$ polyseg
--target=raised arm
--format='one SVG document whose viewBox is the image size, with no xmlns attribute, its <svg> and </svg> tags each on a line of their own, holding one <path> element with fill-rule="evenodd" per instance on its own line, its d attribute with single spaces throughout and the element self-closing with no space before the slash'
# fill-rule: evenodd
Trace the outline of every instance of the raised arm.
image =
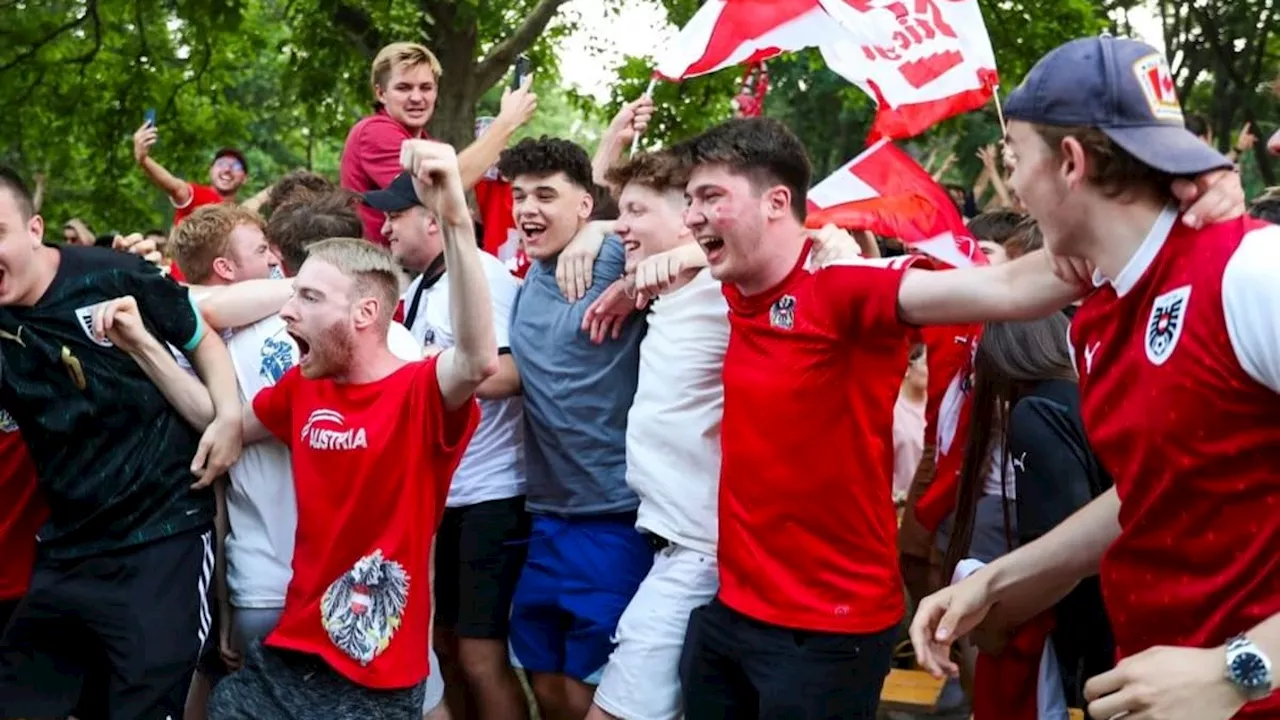
<svg viewBox="0 0 1280 720">
<path fill-rule="evenodd" d="M 898 294 L 899 313 L 902 320 L 915 325 L 945 325 L 994 321 L 1028 320 L 1046 316 L 1065 307 L 1086 293 L 1088 286 L 1080 279 L 1073 283 L 1065 281 L 1057 276 L 1046 252 L 1038 251 L 1008 263 L 993 267 L 967 268 L 938 271 L 911 269 L 904 276 Z"/>
<path fill-rule="evenodd" d="M 444 243 L 445 266 L 449 274 L 450 310 L 456 345 L 442 352 L 437 361 L 438 382 L 446 408 L 457 409 L 470 400 L 482 383 L 498 371 L 498 355 L 488 285 L 480 259 L 455 152 L 447 144 L 418 140 L 405 143 L 402 155 L 402 166 L 414 176 L 415 188 L 425 207 L 435 210 L 440 221 Z"/>
<path fill-rule="evenodd" d="M 458 171 L 464 191 L 472 188 L 496 162 L 515 132 L 529 120 L 536 109 L 538 97 L 530 91 L 533 75 L 527 75 L 518 90 L 512 91 L 508 88 L 503 95 L 498 116 L 485 132 L 457 155 Z"/>
<path fill-rule="evenodd" d="M 151 183 L 166 193 L 171 199 L 175 206 L 184 207 L 192 198 L 192 190 L 188 182 L 175 176 L 149 156 L 150 149 L 158 139 L 158 130 L 148 122 L 138 129 L 133 136 L 133 147 L 135 159 Z"/>
</svg>

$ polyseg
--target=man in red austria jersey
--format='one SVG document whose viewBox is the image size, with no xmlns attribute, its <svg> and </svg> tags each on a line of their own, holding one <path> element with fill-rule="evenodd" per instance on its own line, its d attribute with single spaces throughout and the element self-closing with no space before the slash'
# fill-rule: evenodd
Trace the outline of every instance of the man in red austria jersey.
<svg viewBox="0 0 1280 720">
<path fill-rule="evenodd" d="M 1280 473 L 1280 421 L 1275 412 L 1280 384 L 1280 229 L 1243 216 L 1196 230 L 1181 221 L 1167 189 L 1170 176 L 1191 176 L 1231 164 L 1185 130 L 1166 61 L 1155 49 L 1133 40 L 1104 37 L 1072 41 L 1045 56 L 1006 103 L 1011 184 L 1039 223 L 1051 251 L 1085 259 L 1095 267 L 1094 291 L 1077 311 L 1071 330 L 1088 439 L 1116 486 L 1052 532 L 922 603 L 911 634 L 922 664 L 937 673 L 955 670 L 944 655 L 953 639 L 981 623 L 994 606 L 1000 623 L 1029 616 L 1053 603 L 1081 579 L 1098 572 L 1121 661 L 1114 670 L 1092 679 L 1084 689 L 1093 718 L 1280 718 L 1272 663 L 1280 654 Z"/>
<path fill-rule="evenodd" d="M 407 139 L 429 139 L 426 127 L 434 114 L 442 68 L 436 56 L 426 47 L 417 43 L 397 42 L 383 47 L 373 60 L 370 81 L 376 101 L 374 113 L 358 121 L 349 131 L 340 161 L 340 182 L 342 187 L 359 194 L 386 188 L 401 171 L 400 158 L 401 144 Z M 530 90 L 533 77 L 529 74 L 516 91 L 504 90 L 498 117 L 476 140 L 458 155 L 464 189 L 471 189 L 493 165 L 511 137 L 533 115 L 538 99 Z M 364 239 L 385 246 L 388 242 L 381 232 L 385 214 L 363 204 L 359 209 L 364 227 Z"/>
<path fill-rule="evenodd" d="M 429 554 L 452 476 L 479 418 L 473 391 L 497 369 L 497 353 L 490 304 L 454 152 L 445 144 L 416 140 L 406 144 L 401 164 L 414 175 L 423 204 L 438 209 L 444 234 L 446 266 L 455 277 L 450 296 L 456 345 L 428 360 L 406 364 L 387 349 L 386 338 L 400 291 L 400 275 L 389 253 L 362 240 L 336 239 L 315 244 L 295 279 L 295 294 L 280 313 L 299 349 L 299 364 L 257 395 L 244 420 L 248 437 L 275 436 L 290 447 L 299 511 L 292 573 L 282 617 L 265 643 L 250 647 L 242 670 L 219 685 L 210 704 L 210 718 L 418 718 L 422 713 L 431 613 Z"/>
<path fill-rule="evenodd" d="M 38 493 L 35 469 L 16 422 L 6 410 L 0 409 L 0 496 L 6 499 L 0 510 L 0 565 L 0 634 L 29 586 L 36 555 L 36 533 L 46 519 L 47 509 Z"/>
<path fill-rule="evenodd" d="M 895 515 L 891 498 L 893 405 L 907 361 L 912 324 L 950 324 L 1033 317 L 1055 312 L 1083 291 L 1078 283 L 1058 280 L 1042 252 L 994 267 L 927 272 L 910 268 L 916 257 L 842 261 L 820 269 L 809 267 L 811 243 L 802 226 L 811 171 L 803 146 L 785 126 L 768 118 L 733 119 L 676 148 L 689 167 L 687 223 L 705 252 L 713 275 L 722 281 L 730 312 L 731 337 L 725 358 L 718 552 L 721 588 L 716 600 L 691 615 L 682 664 L 685 712 L 690 717 L 874 718 L 904 604 L 897 562 Z"/>
</svg>

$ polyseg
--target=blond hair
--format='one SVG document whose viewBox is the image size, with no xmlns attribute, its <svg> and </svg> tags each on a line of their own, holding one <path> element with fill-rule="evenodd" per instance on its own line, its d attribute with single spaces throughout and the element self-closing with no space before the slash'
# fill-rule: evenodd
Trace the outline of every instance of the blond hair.
<svg viewBox="0 0 1280 720">
<path fill-rule="evenodd" d="M 377 54 L 371 68 L 371 85 L 375 95 L 379 88 L 385 90 L 394 69 L 400 67 L 412 68 L 425 64 L 429 66 L 437 81 L 442 73 L 442 67 L 436 56 L 426 47 L 418 43 L 396 42 L 383 47 Z"/>
<path fill-rule="evenodd" d="M 391 322 L 400 296 L 404 279 L 399 267 L 388 250 L 361 239 L 351 238 L 332 238 L 314 243 L 308 249 L 308 260 L 315 259 L 331 265 L 347 276 L 353 279 L 355 287 L 361 297 L 372 296 L 380 302 L 379 320 L 386 326 Z"/>
<path fill-rule="evenodd" d="M 170 244 L 178 265 L 184 276 L 193 284 L 204 284 L 214 275 L 213 264 L 217 258 L 227 256 L 230 249 L 230 234 L 238 227 L 244 225 L 255 227 L 262 231 L 265 227 L 264 220 L 255 212 L 233 204 L 213 204 L 199 207 L 171 232 Z"/>
</svg>

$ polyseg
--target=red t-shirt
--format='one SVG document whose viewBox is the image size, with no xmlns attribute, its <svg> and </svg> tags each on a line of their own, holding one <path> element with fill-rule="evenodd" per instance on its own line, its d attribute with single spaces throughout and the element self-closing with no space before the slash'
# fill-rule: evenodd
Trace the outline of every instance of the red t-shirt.
<svg viewBox="0 0 1280 720">
<path fill-rule="evenodd" d="M 258 420 L 291 449 L 298 514 L 292 578 L 287 591 L 284 613 L 266 645 L 317 655 L 351 682 L 373 689 L 407 689 L 428 676 L 429 629 L 432 615 L 429 569 L 432 542 L 454 472 L 478 422 L 479 410 L 473 399 L 456 411 L 447 411 L 442 403 L 435 358 L 409 364 L 378 382 L 355 385 L 303 378 L 298 367 L 291 368 L 275 386 L 262 389 L 252 404 Z"/>
<path fill-rule="evenodd" d="M 188 183 L 191 190 L 191 196 L 186 204 L 179 206 L 175 205 L 173 225 L 177 226 L 198 208 L 202 206 L 222 203 L 229 200 L 212 187 L 195 183 Z"/>
<path fill-rule="evenodd" d="M 340 186 L 360 194 L 387 187 L 402 171 L 400 160 L 401 146 L 405 140 L 429 137 L 425 132 L 414 134 L 387 114 L 384 109 L 378 109 L 375 114 L 362 119 L 353 126 L 345 142 L 340 163 Z M 388 243 L 381 233 L 386 215 L 360 202 L 358 209 L 364 228 L 364 239 L 385 247 Z"/>
<path fill-rule="evenodd" d="M 4 498 L 0 505 L 0 600 L 12 600 L 22 597 L 28 588 L 36 555 L 36 533 L 47 517 L 47 510 L 37 488 L 37 475 L 18 427 L 7 411 L 0 409 L 0 498 Z"/>
<path fill-rule="evenodd" d="M 848 633 L 879 632 L 901 621 L 905 607 L 897 557 L 896 516 L 891 494 L 893 465 L 893 410 L 907 365 L 910 328 L 898 320 L 897 293 L 910 257 L 856 261 L 811 272 L 804 268 L 808 247 L 792 272 L 775 288 L 749 298 L 726 284 L 731 334 L 723 369 L 722 465 L 719 506 L 721 599 L 735 610 L 766 623 L 798 629 Z"/>
<path fill-rule="evenodd" d="M 1280 314 L 1280 229 L 1244 217 L 1197 231 L 1186 227 L 1167 212 L 1114 284 L 1104 284 L 1082 304 L 1072 322 L 1071 339 L 1080 379 L 1082 414 L 1090 445 L 1114 481 L 1121 502 L 1120 535 L 1104 556 L 1099 576 L 1119 655 L 1123 658 L 1157 645 L 1214 647 L 1280 612 L 1280 343 L 1275 325 Z M 1246 707 L 1236 718 L 1278 717 L 1280 694 Z"/>
</svg>

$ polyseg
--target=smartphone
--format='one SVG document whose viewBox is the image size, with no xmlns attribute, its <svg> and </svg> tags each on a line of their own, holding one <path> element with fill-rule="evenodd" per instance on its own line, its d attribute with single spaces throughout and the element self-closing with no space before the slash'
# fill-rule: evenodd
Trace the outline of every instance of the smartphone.
<svg viewBox="0 0 1280 720">
<path fill-rule="evenodd" d="M 525 55 L 520 55 L 516 60 L 513 70 L 511 89 L 514 91 L 519 89 L 530 70 L 530 59 Z"/>
<path fill-rule="evenodd" d="M 146 110 L 144 118 L 144 123 L 150 126 L 155 127 L 156 123 L 156 112 L 154 108 L 150 108 Z"/>
</svg>

